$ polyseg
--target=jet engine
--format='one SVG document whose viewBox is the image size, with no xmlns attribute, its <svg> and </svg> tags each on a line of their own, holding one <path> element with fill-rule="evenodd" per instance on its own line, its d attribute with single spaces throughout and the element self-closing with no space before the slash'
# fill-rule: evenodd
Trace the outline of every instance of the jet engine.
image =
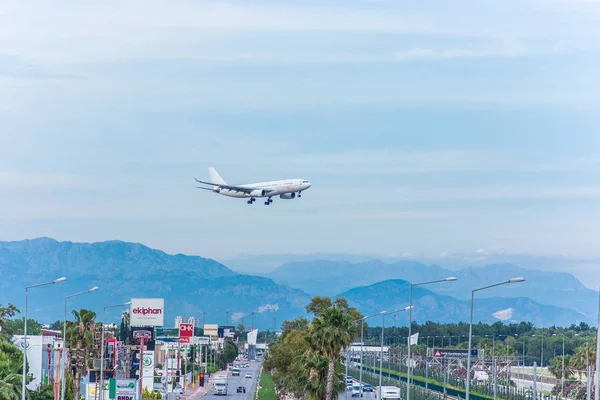
<svg viewBox="0 0 600 400">
<path fill-rule="evenodd" d="M 282 199 L 294 199 L 296 197 L 296 193 L 283 193 L 285 194 L 281 194 L 280 197 Z"/>
<path fill-rule="evenodd" d="M 266 191 L 264 190 L 257 189 L 250 192 L 250 197 L 263 197 L 265 195 Z"/>
</svg>

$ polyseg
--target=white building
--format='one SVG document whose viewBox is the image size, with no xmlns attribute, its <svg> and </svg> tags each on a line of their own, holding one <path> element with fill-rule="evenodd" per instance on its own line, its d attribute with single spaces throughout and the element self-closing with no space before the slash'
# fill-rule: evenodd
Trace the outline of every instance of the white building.
<svg viewBox="0 0 600 400">
<path fill-rule="evenodd" d="M 27 335 L 27 345 L 24 347 L 24 335 L 17 335 L 13 336 L 12 341 L 16 346 L 22 350 L 26 346 L 26 355 L 29 367 L 29 373 L 34 379 L 26 386 L 31 390 L 37 390 L 42 383 L 49 382 L 49 377 L 53 377 L 58 359 L 59 352 L 54 350 L 62 346 L 62 340 L 58 339 L 54 331 L 47 330 L 43 330 L 43 335 Z"/>
<path fill-rule="evenodd" d="M 175 321 L 175 328 L 178 329 L 179 329 L 180 324 L 184 322 L 182 316 L 176 316 Z"/>
<path fill-rule="evenodd" d="M 199 320 L 195 317 L 189 317 L 188 319 L 188 323 L 190 323 L 194 326 L 192 327 L 197 327 L 199 326 L 198 321 Z"/>
</svg>

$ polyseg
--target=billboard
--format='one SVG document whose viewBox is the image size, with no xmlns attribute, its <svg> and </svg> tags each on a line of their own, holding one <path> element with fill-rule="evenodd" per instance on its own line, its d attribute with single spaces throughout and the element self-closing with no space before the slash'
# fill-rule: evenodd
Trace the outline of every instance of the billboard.
<svg viewBox="0 0 600 400">
<path fill-rule="evenodd" d="M 190 343 L 191 338 L 194 336 L 194 328 L 192 323 L 181 323 L 179 327 L 179 339 L 180 343 Z"/>
<path fill-rule="evenodd" d="M 155 337 L 157 341 L 170 342 L 177 341 L 179 338 L 179 329 L 175 328 L 160 327 L 155 329 L 155 333 L 156 333 Z"/>
<path fill-rule="evenodd" d="M 147 350 L 154 350 L 155 343 L 154 336 L 154 327 L 148 327 L 132 327 L 130 333 L 130 342 L 133 344 L 139 344 L 141 338 L 144 338 L 144 345 Z"/>
<path fill-rule="evenodd" d="M 218 324 L 204 324 L 204 335 L 207 336 L 218 336 Z"/>
<path fill-rule="evenodd" d="M 199 337 L 193 337 L 192 342 L 193 344 L 198 345 L 206 345 L 210 344 L 210 339 L 209 337 L 201 336 Z"/>
<path fill-rule="evenodd" d="M 256 345 L 257 342 L 258 330 L 253 330 L 247 334 L 247 343 L 250 345 Z"/>
<path fill-rule="evenodd" d="M 164 325 L 164 298 L 132 298 L 130 308 L 130 327 L 145 326 L 150 326 L 159 327 Z"/>
</svg>

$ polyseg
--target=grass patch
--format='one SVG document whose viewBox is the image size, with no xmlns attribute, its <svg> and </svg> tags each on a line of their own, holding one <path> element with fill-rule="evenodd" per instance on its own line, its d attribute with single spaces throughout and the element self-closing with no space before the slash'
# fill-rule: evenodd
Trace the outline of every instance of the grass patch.
<svg viewBox="0 0 600 400">
<path fill-rule="evenodd" d="M 258 391 L 258 400 L 277 400 L 277 396 L 275 390 L 272 374 L 266 371 L 263 371 L 260 376 L 260 383 L 261 387 Z"/>
</svg>

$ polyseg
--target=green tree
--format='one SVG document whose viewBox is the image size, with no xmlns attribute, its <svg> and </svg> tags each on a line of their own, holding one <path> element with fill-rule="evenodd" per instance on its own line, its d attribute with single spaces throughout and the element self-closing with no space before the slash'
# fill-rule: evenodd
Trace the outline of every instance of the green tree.
<svg viewBox="0 0 600 400">
<path fill-rule="evenodd" d="M 321 312 L 318 317 L 313 320 L 309 329 L 309 341 L 316 354 L 326 356 L 328 360 L 327 383 L 327 400 L 333 400 L 334 394 L 335 368 L 336 362 L 340 359 L 342 350 L 352 344 L 354 337 L 352 333 L 356 326 L 348 311 L 336 307 L 332 307 Z"/>
<path fill-rule="evenodd" d="M 553 374 L 557 379 L 562 379 L 563 367 L 562 363 L 563 358 L 561 354 L 561 356 L 553 357 L 548 368 L 549 372 Z M 565 354 L 564 361 L 564 376 L 565 380 L 569 379 L 570 371 L 569 364 L 571 360 L 571 356 Z"/>
<path fill-rule="evenodd" d="M 223 353 L 225 360 L 226 363 L 231 363 L 237 358 L 238 354 L 238 349 L 234 342 L 228 341 L 227 341 L 224 348 Z"/>
<path fill-rule="evenodd" d="M 24 320 L 20 318 L 8 321 L 8 328 L 12 335 L 24 335 Z M 27 323 L 27 335 L 41 335 L 42 324 L 32 318 L 28 318 Z"/>
<path fill-rule="evenodd" d="M 22 396 L 22 392 L 21 388 L 22 382 L 22 366 L 23 358 L 21 350 L 12 344 L 0 339 L 0 399 L 7 400 L 20 400 Z"/>
<path fill-rule="evenodd" d="M 28 400 L 53 400 L 54 398 L 54 388 L 52 384 L 44 384 L 46 385 L 41 385 L 40 389 L 36 391 L 29 391 L 28 396 Z"/>
<path fill-rule="evenodd" d="M 50 324 L 50 329 L 53 330 L 57 330 L 62 331 L 63 327 L 63 321 L 59 320 L 58 320 Z"/>
<path fill-rule="evenodd" d="M 18 313 L 21 313 L 13 304 L 9 303 L 8 306 L 4 307 L 0 303 L 0 339 L 4 338 L 6 339 L 11 337 L 14 333 L 12 330 L 12 323 L 11 319 Z"/>
<path fill-rule="evenodd" d="M 307 318 L 303 317 L 300 317 L 290 321 L 286 320 L 282 325 L 282 334 L 280 339 L 283 340 L 287 334 L 293 331 L 297 331 L 299 330 L 304 331 L 308 331 L 309 322 Z"/>
<path fill-rule="evenodd" d="M 121 324 L 120 325 L 118 333 L 119 340 L 129 345 L 130 318 L 130 316 L 128 311 L 124 311 L 122 314 Z"/>
<path fill-rule="evenodd" d="M 80 391 L 80 386 L 81 378 L 87 374 L 88 365 L 93 347 L 94 341 L 94 332 L 97 327 L 95 321 L 96 313 L 82 308 L 80 311 L 73 310 L 72 312 L 76 321 L 68 321 L 67 326 L 67 345 L 70 350 L 70 358 L 77 357 L 80 362 L 76 362 L 74 385 L 74 400 L 78 400 L 78 395 Z"/>
</svg>

